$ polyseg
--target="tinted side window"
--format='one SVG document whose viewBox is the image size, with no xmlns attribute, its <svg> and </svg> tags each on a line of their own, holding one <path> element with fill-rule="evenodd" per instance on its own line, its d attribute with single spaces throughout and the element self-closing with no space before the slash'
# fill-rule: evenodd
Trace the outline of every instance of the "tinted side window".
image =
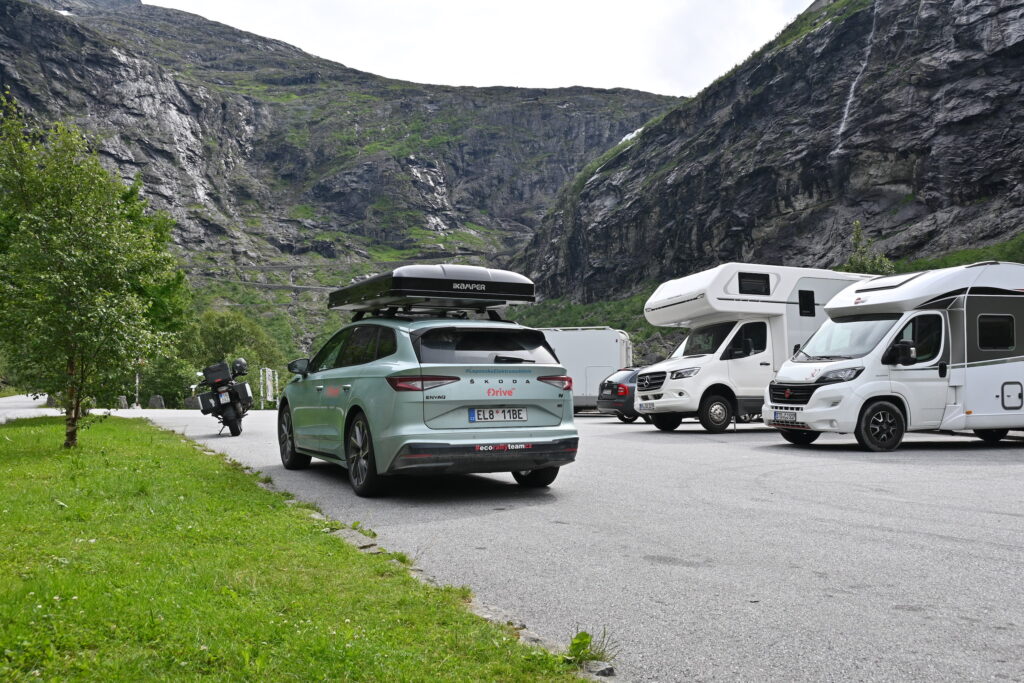
<svg viewBox="0 0 1024 683">
<path fill-rule="evenodd" d="M 381 327 L 379 330 L 378 346 L 376 354 L 376 358 L 383 358 L 394 354 L 397 350 L 397 344 L 395 331 L 393 329 Z"/>
<path fill-rule="evenodd" d="M 978 347 L 985 350 L 1013 350 L 1015 346 L 1014 321 L 1013 315 L 978 315 Z"/>
<path fill-rule="evenodd" d="M 916 363 L 924 363 L 935 359 L 941 350 L 942 340 L 942 318 L 937 315 L 922 315 L 914 318 L 907 323 L 897 336 L 895 341 L 910 341 L 916 349 Z"/>
<path fill-rule="evenodd" d="M 333 367 L 344 367 L 362 364 L 375 360 L 376 354 L 378 327 L 370 325 L 364 325 L 351 328 L 352 334 L 343 346 Z"/>
<path fill-rule="evenodd" d="M 739 294 L 766 295 L 770 295 L 770 276 L 766 273 L 748 273 L 740 272 L 738 277 L 739 281 Z"/>
<path fill-rule="evenodd" d="M 433 329 L 422 335 L 417 345 L 417 353 L 422 363 L 530 363 L 553 364 L 558 363 L 546 342 L 543 333 L 535 330 L 509 329 L 475 329 L 450 327 Z"/>
<path fill-rule="evenodd" d="M 310 362 L 309 372 L 315 372 L 333 367 L 338 350 L 350 334 L 351 328 L 346 328 L 335 334 L 317 353 Z"/>
</svg>

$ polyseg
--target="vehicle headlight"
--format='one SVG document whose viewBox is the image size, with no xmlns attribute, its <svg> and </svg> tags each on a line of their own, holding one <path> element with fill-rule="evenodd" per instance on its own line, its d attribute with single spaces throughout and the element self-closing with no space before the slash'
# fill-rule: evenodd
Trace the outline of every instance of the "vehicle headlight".
<svg viewBox="0 0 1024 683">
<path fill-rule="evenodd" d="M 850 381 L 856 378 L 865 369 L 862 367 L 856 367 L 852 368 L 848 368 L 832 370 L 826 372 L 819 377 L 817 383 L 833 383 Z"/>
<path fill-rule="evenodd" d="M 669 378 L 673 380 L 692 377 L 699 373 L 700 367 L 693 367 L 689 368 L 685 368 L 680 370 L 672 371 Z"/>
</svg>

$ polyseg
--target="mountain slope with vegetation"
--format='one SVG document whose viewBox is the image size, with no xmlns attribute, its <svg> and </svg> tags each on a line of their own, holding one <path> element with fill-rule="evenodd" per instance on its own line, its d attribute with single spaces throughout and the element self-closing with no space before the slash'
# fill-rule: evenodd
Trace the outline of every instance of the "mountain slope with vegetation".
<svg viewBox="0 0 1024 683">
<path fill-rule="evenodd" d="M 513 263 L 536 279 L 542 292 L 566 292 L 579 302 L 602 301 L 639 291 L 646 283 L 678 277 L 727 261 L 750 261 L 833 268 L 849 259 L 852 224 L 860 220 L 866 236 L 891 258 L 911 259 L 1006 242 L 1024 229 L 1024 95 L 1019 78 L 1024 71 L 1024 0 L 957 2 L 942 0 L 818 0 L 774 41 L 691 100 L 686 101 L 579 175 L 562 193 L 528 248 Z"/>
</svg>

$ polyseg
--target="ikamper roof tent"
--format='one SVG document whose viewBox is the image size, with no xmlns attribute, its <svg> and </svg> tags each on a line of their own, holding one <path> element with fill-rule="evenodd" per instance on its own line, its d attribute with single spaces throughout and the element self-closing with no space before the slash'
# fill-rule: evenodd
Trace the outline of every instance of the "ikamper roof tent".
<svg viewBox="0 0 1024 683">
<path fill-rule="evenodd" d="M 531 303 L 535 300 L 534 283 L 526 277 L 514 272 L 467 265 L 440 264 L 436 265 L 407 265 L 369 278 L 332 292 L 329 297 L 329 308 L 358 312 L 368 312 L 389 309 L 406 311 L 421 310 L 483 310 L 511 303 Z"/>
</svg>

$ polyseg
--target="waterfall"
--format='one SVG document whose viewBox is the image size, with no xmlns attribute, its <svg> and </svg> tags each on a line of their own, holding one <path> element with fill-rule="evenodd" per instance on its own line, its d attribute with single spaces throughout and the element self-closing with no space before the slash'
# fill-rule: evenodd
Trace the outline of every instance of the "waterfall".
<svg viewBox="0 0 1024 683">
<path fill-rule="evenodd" d="M 877 4 L 878 0 L 875 0 L 872 6 L 873 13 L 872 24 L 860 69 L 851 84 L 845 104 L 840 124 L 835 137 L 835 146 L 829 157 L 836 156 L 843 151 L 844 136 L 847 126 L 850 113 L 855 99 L 857 87 L 865 72 L 870 59 L 876 30 L 878 13 Z"/>
</svg>

